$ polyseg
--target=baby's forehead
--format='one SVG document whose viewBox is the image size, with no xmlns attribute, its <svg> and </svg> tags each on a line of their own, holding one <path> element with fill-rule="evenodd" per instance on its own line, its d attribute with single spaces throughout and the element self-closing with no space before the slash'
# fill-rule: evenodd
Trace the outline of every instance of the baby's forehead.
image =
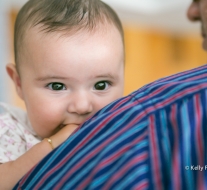
<svg viewBox="0 0 207 190">
<path fill-rule="evenodd" d="M 26 51 L 28 45 L 31 41 L 31 36 L 30 32 L 35 28 L 41 24 L 42 24 L 41 30 L 33 35 L 42 39 L 50 37 L 60 39 L 69 39 L 69 37 L 76 36 L 77 32 L 81 33 L 83 29 L 89 30 L 90 34 L 94 32 L 98 28 L 101 26 L 102 30 L 99 30 L 103 33 L 106 31 L 105 26 L 110 22 L 112 27 L 114 25 L 119 31 L 123 41 L 123 29 L 120 21 L 117 15 L 112 8 L 103 2 L 98 0 L 88 0 L 84 1 L 76 0 L 66 0 L 50 1 L 50 3 L 46 0 L 31 0 L 26 3 L 22 8 L 18 14 L 15 24 L 14 46 L 15 56 L 15 60 L 17 64 L 20 62 L 19 57 L 20 54 L 22 58 L 22 52 Z M 29 45 L 32 46 L 32 44 Z"/>
<path fill-rule="evenodd" d="M 42 76 L 47 74 L 54 75 L 59 73 L 59 76 L 69 76 L 69 71 L 71 70 L 71 75 L 76 75 L 82 70 L 86 71 L 88 74 L 93 71 L 102 75 L 106 73 L 116 72 L 119 65 L 123 65 L 124 61 L 124 53 L 122 41 L 119 35 L 118 31 L 104 32 L 100 30 L 90 33 L 87 31 L 78 31 L 78 33 L 67 35 L 63 33 L 59 32 L 49 33 L 45 33 L 38 28 L 31 28 L 28 32 L 25 38 L 25 47 L 22 56 L 23 61 L 27 66 L 23 68 L 24 74 L 29 72 L 38 74 Z M 90 78 L 89 76 L 87 80 Z"/>
<path fill-rule="evenodd" d="M 104 38 L 106 41 L 106 43 L 114 37 L 112 37 L 113 35 L 116 39 L 116 36 L 122 40 L 119 32 L 116 28 L 116 27 L 111 24 L 106 25 L 105 23 L 105 25 L 101 25 L 95 29 L 94 30 L 80 29 L 79 30 L 75 28 L 68 30 L 55 31 L 51 32 L 45 31 L 43 26 L 42 25 L 38 25 L 33 27 L 28 28 L 28 29 L 25 33 L 24 41 L 22 45 L 24 46 L 24 52 L 22 55 L 28 54 L 29 49 L 33 49 L 34 51 L 34 46 L 38 47 L 43 46 L 44 48 L 49 50 L 52 46 L 58 45 L 62 46 L 61 42 L 62 43 L 68 42 L 72 41 L 73 45 L 75 40 L 77 43 L 80 47 L 81 43 L 79 42 L 88 43 L 86 42 L 91 43 L 91 39 L 97 47 L 98 45 L 99 47 L 99 41 Z M 31 54 L 32 52 L 31 50 L 29 53 Z M 120 45 L 120 43 L 116 45 Z"/>
<path fill-rule="evenodd" d="M 53 41 L 58 40 L 62 41 L 74 39 L 80 40 L 84 38 L 89 38 L 92 36 L 97 36 L 101 38 L 104 36 L 104 37 L 112 35 L 112 33 L 116 32 L 116 34 L 122 38 L 121 34 L 120 33 L 116 27 L 113 24 L 109 23 L 104 23 L 106 24 L 102 24 L 95 26 L 97 27 L 92 30 L 90 30 L 86 28 L 82 28 L 74 27 L 69 30 L 64 28 L 59 30 L 53 31 L 46 31 L 44 26 L 40 24 L 33 27 L 29 27 L 25 32 L 24 38 L 25 46 L 32 40 L 36 39 L 43 40 L 43 41 L 46 39 L 52 39 Z"/>
</svg>

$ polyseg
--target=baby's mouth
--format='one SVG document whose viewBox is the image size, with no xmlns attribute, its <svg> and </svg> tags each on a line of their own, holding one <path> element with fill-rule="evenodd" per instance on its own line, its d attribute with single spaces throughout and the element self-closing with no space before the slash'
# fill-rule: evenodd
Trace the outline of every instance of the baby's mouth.
<svg viewBox="0 0 207 190">
<path fill-rule="evenodd" d="M 62 124 L 57 127 L 60 129 L 61 129 L 65 127 L 67 125 L 76 125 L 77 127 L 81 124 L 70 123 L 72 124 Z"/>
<path fill-rule="evenodd" d="M 61 129 L 65 126 L 67 125 L 62 124 L 58 126 L 58 129 Z"/>
</svg>

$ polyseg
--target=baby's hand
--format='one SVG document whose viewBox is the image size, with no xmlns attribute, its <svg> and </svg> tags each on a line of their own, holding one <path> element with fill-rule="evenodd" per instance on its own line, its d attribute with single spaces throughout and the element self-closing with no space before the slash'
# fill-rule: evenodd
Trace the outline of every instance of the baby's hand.
<svg viewBox="0 0 207 190">
<path fill-rule="evenodd" d="M 80 126 L 79 125 L 73 124 L 69 124 L 60 129 L 57 133 L 50 137 L 50 138 L 52 141 L 53 147 L 55 148 L 65 141 L 75 130 L 76 129 Z"/>
<path fill-rule="evenodd" d="M 50 145 L 49 144 L 49 143 L 44 140 L 42 142 L 38 143 L 29 150 L 24 154 L 15 160 L 2 164 L 0 164 L 0 190 L 5 189 L 12 189 L 12 188 L 21 178 L 23 176 L 42 159 L 52 150 Z M 77 129 L 78 125 L 70 124 L 72 125 L 67 125 L 62 128 L 54 135 L 49 138 L 52 140 L 52 144 L 55 148 L 65 141 L 72 133 L 75 129 Z"/>
</svg>

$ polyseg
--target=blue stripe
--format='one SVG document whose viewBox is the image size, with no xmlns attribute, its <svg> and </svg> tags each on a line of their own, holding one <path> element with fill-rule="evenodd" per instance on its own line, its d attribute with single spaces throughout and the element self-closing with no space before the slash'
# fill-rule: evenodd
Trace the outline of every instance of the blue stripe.
<svg viewBox="0 0 207 190">
<path fill-rule="evenodd" d="M 130 157 L 132 153 L 131 152 L 130 150 L 129 152 L 125 153 L 124 157 L 117 165 L 116 163 L 116 167 L 115 167 L 109 171 L 107 172 L 106 172 L 98 178 L 96 178 L 96 180 L 92 185 L 91 187 L 94 188 L 98 186 L 102 183 L 108 178 L 111 176 L 114 176 L 112 175 L 114 172 L 118 172 L 118 167 L 119 169 L 121 165 L 122 166 L 127 163 L 131 158 L 132 160 L 132 157 Z M 143 140 L 141 143 L 134 147 L 137 148 L 132 150 L 134 151 L 139 151 L 139 150 L 147 147 L 148 145 L 148 144 L 147 140 Z"/>
<path fill-rule="evenodd" d="M 190 123 L 190 119 L 188 113 L 187 102 L 185 99 L 185 101 L 182 108 L 181 106 L 181 110 L 182 126 L 183 130 L 182 132 L 183 138 L 183 142 L 184 142 L 182 150 L 183 152 L 183 162 L 184 162 L 183 166 L 188 166 L 190 167 L 192 162 L 191 161 L 191 157 L 188 155 L 191 155 L 190 145 L 191 143 L 190 141 L 192 136 L 191 135 L 189 129 Z M 186 178 L 185 180 L 187 187 L 188 190 L 193 190 L 194 188 L 194 184 L 192 175 L 192 171 L 189 169 L 184 172 L 186 176 L 184 177 Z"/>
<path fill-rule="evenodd" d="M 109 151 L 115 146 L 119 145 L 123 141 L 128 138 L 129 138 L 135 133 L 136 133 L 142 129 L 142 128 L 147 125 L 145 124 L 134 129 L 134 128 L 131 129 L 124 134 L 124 136 L 119 137 L 111 144 L 102 150 L 102 154 L 104 154 Z M 96 160 L 98 160 L 99 160 L 99 157 L 94 160 L 93 160 L 92 164 L 86 166 L 88 167 L 84 167 L 84 170 L 80 173 L 74 178 L 73 179 L 71 183 L 70 181 L 70 185 L 67 186 L 68 189 L 72 188 L 73 185 L 79 181 L 81 181 L 81 178 L 87 173 L 84 171 L 89 171 L 96 165 Z M 64 173 L 68 171 L 70 171 L 70 166 L 69 164 L 66 168 L 64 165 L 64 167 L 60 173 L 56 178 L 54 178 L 52 182 L 54 184 L 51 187 L 57 182 L 58 178 L 62 175 L 64 176 Z M 103 139 L 107 139 L 107 138 L 112 136 L 114 135 L 110 135 L 115 133 L 113 129 L 111 133 L 111 131 L 107 132 L 105 138 Z M 79 159 L 75 159 L 70 161 L 74 164 L 71 165 L 74 165 L 76 161 L 77 164 Z M 95 144 L 97 145 L 101 143 L 99 142 Z M 116 126 L 119 126 L 119 124 L 116 124 Z M 81 157 L 79 154 L 79 158 Z M 106 157 L 105 159 L 107 159 Z"/>
<path fill-rule="evenodd" d="M 169 134 L 167 121 L 167 115 L 165 110 L 161 110 L 160 113 L 160 117 L 159 117 L 161 124 L 160 128 L 162 136 L 161 146 L 162 146 L 163 151 L 163 155 L 160 155 L 160 157 L 163 157 L 165 165 L 164 166 L 164 171 L 162 170 L 165 175 L 162 175 L 163 179 L 168 179 L 170 178 L 172 166 L 171 161 L 172 155 L 171 153 L 172 149 L 170 145 L 169 138 Z M 164 187 L 168 185 L 166 181 L 164 181 L 165 184 L 163 185 Z"/>
<path fill-rule="evenodd" d="M 180 177 L 181 185 L 181 189 L 195 189 L 198 172 L 189 170 L 185 170 L 185 166 L 190 166 L 194 163 L 198 163 L 199 154 L 197 146 L 197 140 L 194 132 L 195 124 L 195 108 L 192 103 L 196 94 L 200 94 L 199 98 L 201 103 L 203 121 L 202 126 L 203 135 L 207 135 L 206 123 L 207 119 L 206 107 L 207 101 L 206 88 L 199 86 L 207 83 L 207 78 L 199 79 L 187 82 L 185 80 L 203 73 L 207 73 L 207 67 L 200 67 L 201 71 L 193 71 L 187 74 L 185 73 L 179 77 L 175 75 L 173 79 L 166 78 L 146 86 L 128 96 L 126 102 L 122 102 L 125 98 L 118 100 L 107 106 L 84 124 L 81 129 L 58 148 L 46 157 L 33 171 L 23 185 L 22 189 L 34 189 L 40 180 L 63 159 L 68 159 L 66 163 L 52 174 L 47 177 L 40 189 L 53 189 L 67 174 L 77 166 L 77 170 L 72 173 L 62 184 L 63 189 L 77 189 L 89 176 L 90 180 L 82 189 L 104 189 L 108 181 L 114 176 L 119 176 L 120 172 L 128 164 L 130 165 L 119 179 L 114 179 L 108 189 L 133 189 L 143 182 L 148 183 L 152 189 L 156 189 L 157 182 L 155 176 L 151 176 L 153 165 L 152 158 L 148 157 L 132 164 L 132 160 L 145 153 L 149 156 L 151 155 L 149 145 L 151 142 L 149 136 L 149 117 L 152 113 L 155 117 L 155 123 L 156 131 L 155 135 L 157 139 L 159 160 L 156 164 L 160 164 L 161 177 L 161 187 L 175 190 L 175 186 L 172 182 L 174 176 Z M 177 109 L 176 118 L 174 118 L 178 124 L 178 128 L 174 129 L 171 123 L 170 116 L 174 105 Z M 96 151 L 107 139 L 111 138 L 123 129 L 128 129 L 110 142 L 110 140 L 100 151 Z M 178 173 L 174 173 L 172 156 L 177 156 L 180 167 Z M 163 107 L 157 109 L 157 103 L 163 103 L 174 95 L 179 97 Z M 179 146 L 177 152 L 173 155 L 175 142 L 174 130 L 178 131 L 178 136 L 176 136 L 179 140 Z M 146 137 L 136 144 L 133 144 L 134 140 L 146 133 Z M 116 114 L 103 127 L 102 122 L 107 120 L 112 114 Z M 204 137 L 204 155 L 206 155 L 207 140 Z M 153 92 L 167 86 L 165 90 L 160 91 L 157 95 L 153 95 Z M 206 171 L 200 174 L 204 176 L 202 183 L 207 185 L 205 181 Z M 130 122 L 137 119 L 137 123 L 132 126 L 128 126 Z M 199 87 L 199 89 L 193 92 L 189 89 L 193 87 Z M 124 149 L 127 150 L 118 156 L 117 152 Z M 103 165 L 102 164 L 113 156 L 116 157 Z M 88 139 L 95 129 L 97 131 L 92 137 Z M 188 92 L 183 95 L 179 94 L 185 90 Z M 87 159 L 87 155 L 94 154 L 91 158 Z M 153 108 L 151 113 L 148 112 L 149 108 Z M 85 142 L 78 148 L 78 144 Z M 139 101 L 143 97 L 147 98 Z M 81 161 L 83 165 L 78 165 Z M 205 156 L 205 165 L 207 160 Z M 121 107 L 123 110 L 119 112 Z"/>
<path fill-rule="evenodd" d="M 129 184 L 133 182 L 134 181 L 135 181 L 141 176 L 144 174 L 146 174 L 149 170 L 149 169 L 148 165 L 143 165 L 137 169 L 130 175 L 128 175 L 127 179 L 122 181 L 123 182 L 119 184 L 113 189 L 126 189 L 130 187 L 130 185 Z M 139 183 L 141 183 L 145 181 L 146 179 L 144 180 L 140 180 Z M 132 186 L 131 189 L 133 189 Z M 137 183 L 136 185 L 138 185 Z"/>
<path fill-rule="evenodd" d="M 98 139 L 94 141 L 89 144 L 88 145 L 83 151 L 75 155 L 74 155 L 73 159 L 70 160 L 70 164 L 69 162 L 66 167 L 65 165 L 61 172 L 59 172 L 59 175 L 58 175 L 52 180 L 51 185 L 53 185 L 58 181 L 61 176 L 65 174 L 66 171 L 69 171 L 69 168 L 75 165 L 76 162 L 77 164 L 79 159 L 80 160 L 83 156 L 88 154 L 88 152 L 92 152 L 97 146 L 107 139 L 109 135 L 116 132 L 116 131 L 119 127 L 120 126 L 124 125 L 124 123 L 129 117 L 133 112 L 134 114 L 134 110 L 131 110 L 125 114 L 126 115 L 122 117 L 122 120 L 117 120 L 119 121 L 115 123 L 111 129 L 110 127 L 110 131 L 105 132 L 105 134 L 101 133 L 103 132 L 101 131 L 98 132 L 103 135 L 98 138 Z M 105 115 L 98 120 L 102 121 L 102 118 L 105 118 Z M 84 133 L 84 129 L 85 130 L 88 128 L 84 128 L 82 132 Z M 68 146 L 66 145 L 72 141 L 67 141 L 69 142 L 65 145 Z M 72 144 L 71 148 L 73 146 Z M 78 175 L 81 176 L 81 175 L 82 174 Z M 77 133 L 76 136 L 78 135 Z M 118 115 L 117 117 L 119 117 Z M 98 123 L 97 124 L 98 126 Z M 127 127 L 127 124 L 126 125 Z"/>
</svg>

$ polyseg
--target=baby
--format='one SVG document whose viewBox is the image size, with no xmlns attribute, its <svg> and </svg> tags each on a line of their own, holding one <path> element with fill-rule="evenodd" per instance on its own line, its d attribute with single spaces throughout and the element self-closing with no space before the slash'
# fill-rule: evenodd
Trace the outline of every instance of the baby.
<svg viewBox="0 0 207 190">
<path fill-rule="evenodd" d="M 1 105 L 5 108 L 6 113 L 0 116 L 0 189 L 11 189 L 21 177 L 51 151 L 65 141 L 77 127 L 103 107 L 123 95 L 124 77 L 124 54 L 123 31 L 121 23 L 115 12 L 107 5 L 99 0 L 29 0 L 19 12 L 15 25 L 15 36 L 14 40 L 15 58 L 16 65 L 8 64 L 6 70 L 14 83 L 18 94 L 25 103 L 27 111 L 27 115 L 17 108 L 13 108 L 2 103 Z"/>
</svg>

